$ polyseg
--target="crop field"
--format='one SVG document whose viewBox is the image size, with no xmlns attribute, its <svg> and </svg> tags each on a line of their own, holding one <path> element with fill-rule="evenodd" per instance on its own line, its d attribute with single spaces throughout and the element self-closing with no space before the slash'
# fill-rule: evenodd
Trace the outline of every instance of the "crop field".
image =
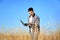
<svg viewBox="0 0 60 40">
<path fill-rule="evenodd" d="M 0 40 L 32 40 L 31 36 L 29 35 L 31 34 L 4 34 L 0 33 Z M 60 40 L 60 32 L 58 32 L 58 33 L 50 35 L 41 34 L 38 36 L 38 40 Z"/>
</svg>

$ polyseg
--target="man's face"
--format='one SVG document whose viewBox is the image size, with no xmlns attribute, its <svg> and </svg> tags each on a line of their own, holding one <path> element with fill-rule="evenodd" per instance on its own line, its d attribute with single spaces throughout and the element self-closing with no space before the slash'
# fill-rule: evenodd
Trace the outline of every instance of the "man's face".
<svg viewBox="0 0 60 40">
<path fill-rule="evenodd" d="M 32 17 L 34 13 L 34 11 L 29 11 L 29 13 Z"/>
</svg>

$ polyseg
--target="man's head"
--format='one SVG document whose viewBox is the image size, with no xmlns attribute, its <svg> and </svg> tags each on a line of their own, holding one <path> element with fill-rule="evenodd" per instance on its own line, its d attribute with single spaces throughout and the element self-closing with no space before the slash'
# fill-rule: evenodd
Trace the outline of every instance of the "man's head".
<svg viewBox="0 0 60 40">
<path fill-rule="evenodd" d="M 34 11 L 32 7 L 31 6 L 28 10 L 29 13 L 32 17 L 34 15 Z"/>
</svg>

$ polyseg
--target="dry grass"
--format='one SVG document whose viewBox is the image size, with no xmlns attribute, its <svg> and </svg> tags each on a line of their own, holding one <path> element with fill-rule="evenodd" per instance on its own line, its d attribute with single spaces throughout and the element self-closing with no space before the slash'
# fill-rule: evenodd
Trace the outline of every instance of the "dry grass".
<svg viewBox="0 0 60 40">
<path fill-rule="evenodd" d="M 14 28 L 12 31 L 12 33 L 8 31 L 10 30 L 8 30 L 5 34 L 3 30 L 0 34 L 0 40 L 32 40 L 31 35 L 25 31 L 20 29 L 19 27 L 16 33 Z M 40 33 L 38 37 L 38 40 L 60 40 L 60 30 L 56 32 L 54 32 L 49 35 L 45 33 Z M 22 32 L 24 33 L 21 33 Z"/>
<path fill-rule="evenodd" d="M 0 32 L 0 40 L 31 40 L 31 36 L 28 34 L 1 34 Z M 41 34 L 39 35 L 38 40 L 60 40 L 60 32 L 57 33 L 49 35 Z"/>
</svg>

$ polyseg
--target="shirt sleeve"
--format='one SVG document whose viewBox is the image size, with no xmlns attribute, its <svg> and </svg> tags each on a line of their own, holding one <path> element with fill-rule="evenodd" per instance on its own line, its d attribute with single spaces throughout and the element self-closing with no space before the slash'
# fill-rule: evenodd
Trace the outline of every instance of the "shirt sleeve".
<svg viewBox="0 0 60 40">
<path fill-rule="evenodd" d="M 40 19 L 41 18 L 37 17 L 35 19 L 35 24 L 36 26 L 40 24 Z"/>
</svg>

